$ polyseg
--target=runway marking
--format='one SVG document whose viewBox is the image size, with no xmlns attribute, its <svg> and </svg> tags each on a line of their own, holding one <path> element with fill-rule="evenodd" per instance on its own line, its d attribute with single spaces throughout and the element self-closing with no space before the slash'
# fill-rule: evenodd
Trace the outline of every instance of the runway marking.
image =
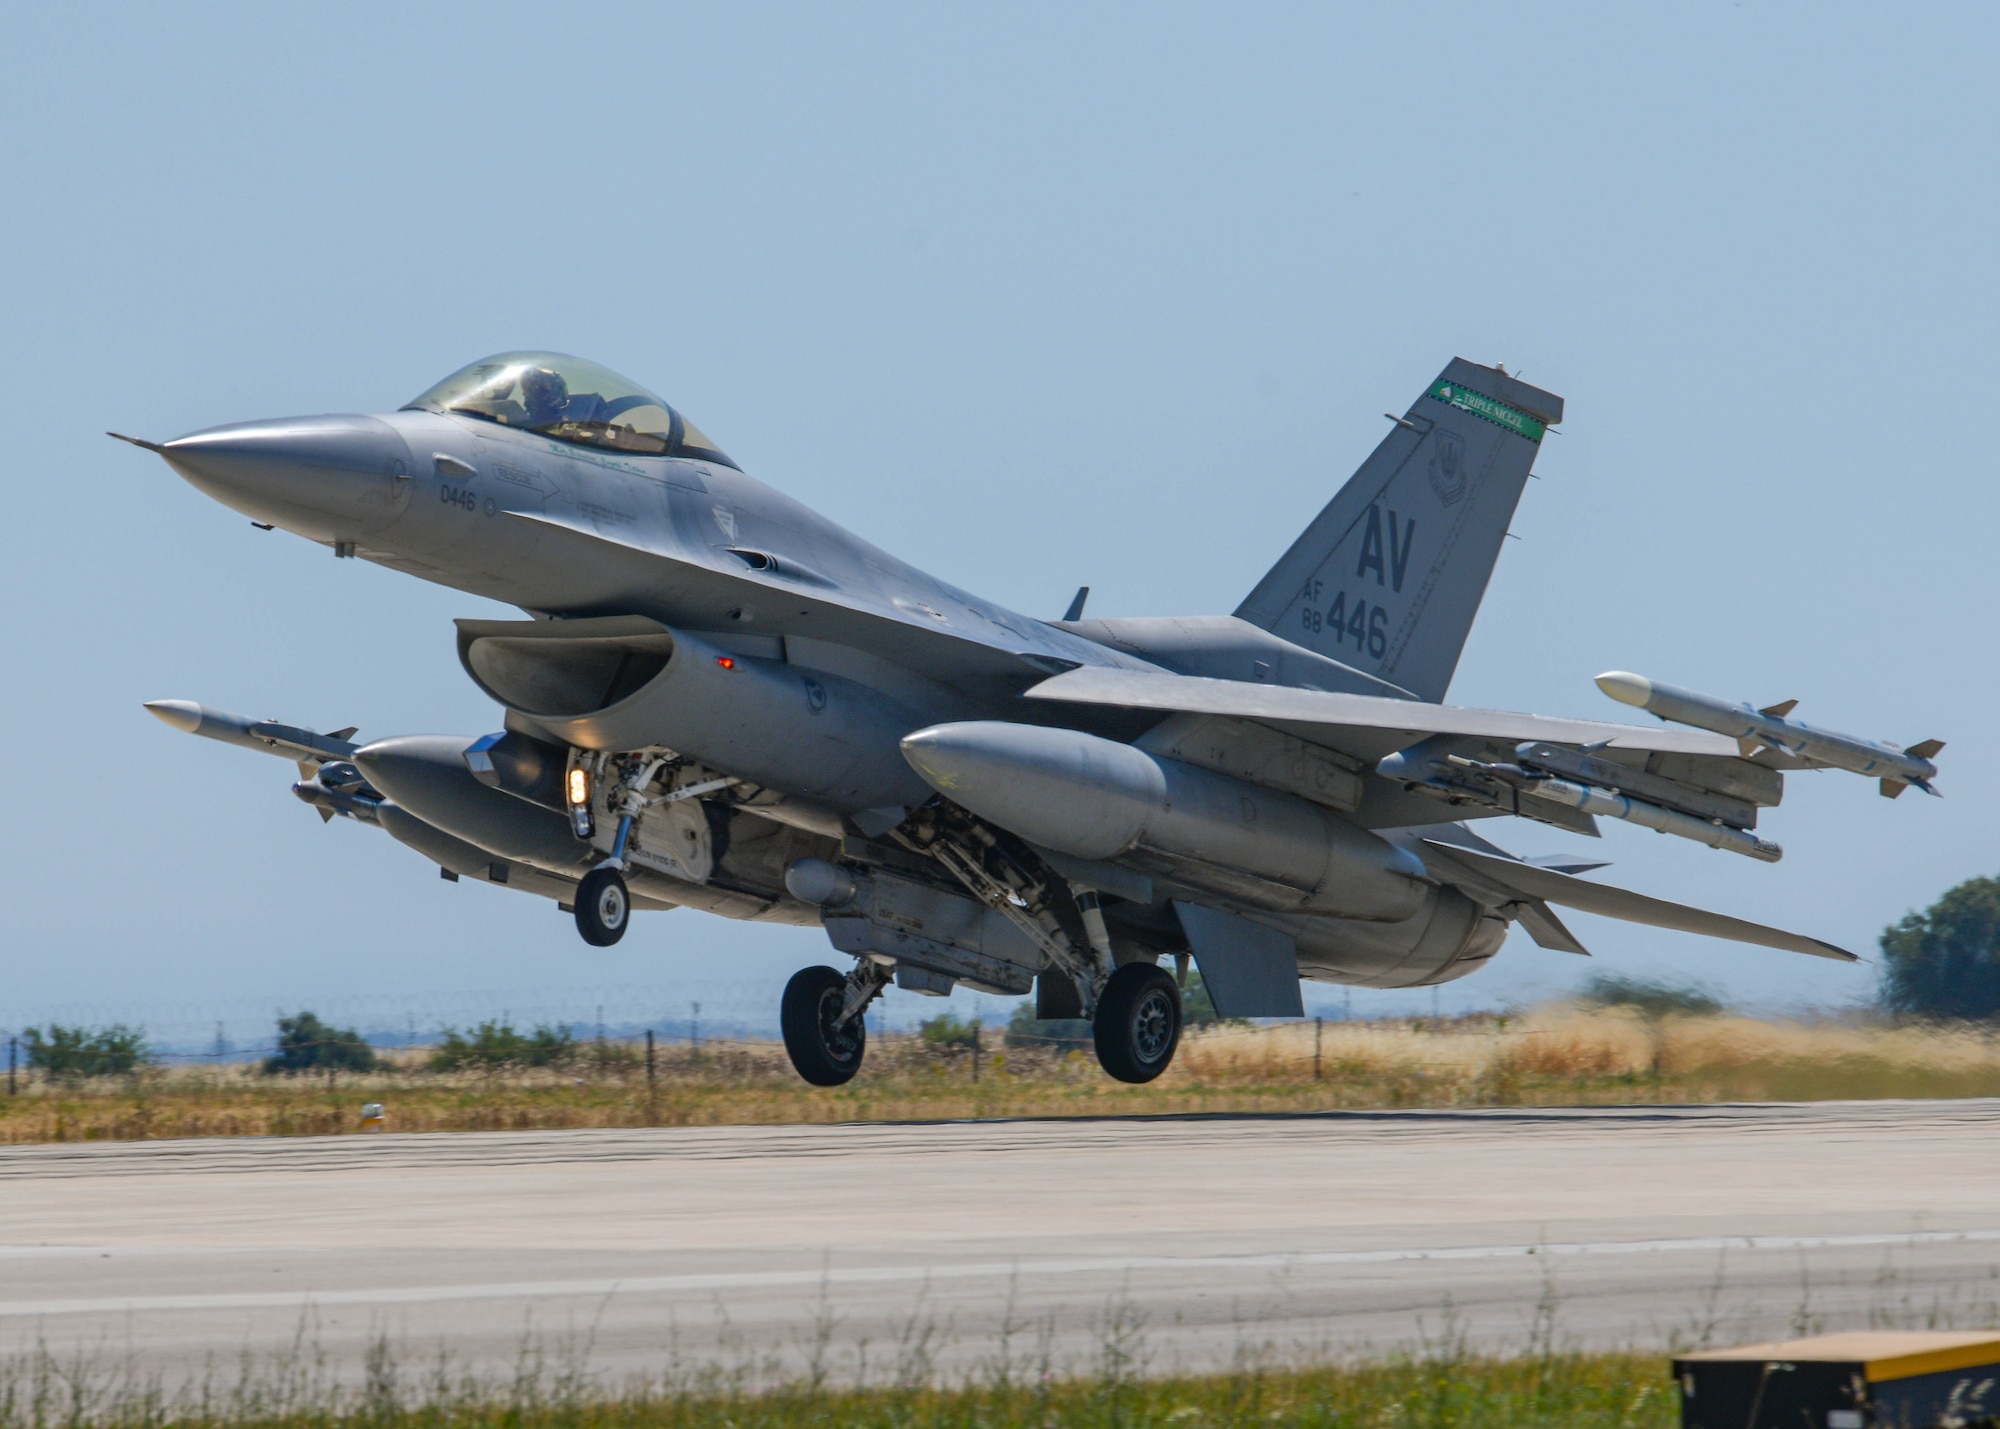
<svg viewBox="0 0 2000 1429">
<path fill-rule="evenodd" d="M 1755 1252 L 2000 1242 L 2000 1229 L 1830 1235 L 1723 1236 L 1644 1240 L 1196 1256 L 1079 1257 L 937 1266 L 922 1265 L 757 1272 L 700 1273 L 665 1276 L 340 1290 L 163 1295 L 0 1302 L 0 1318 L 162 1311 L 297 1309 L 350 1305 L 387 1305 L 523 1298 L 578 1297 L 983 1279 L 1112 1272 L 1278 1270 L 1437 1261 L 1481 1261 L 1536 1257 L 1579 1257 L 1741 1251 Z M 77 1247 L 10 1247 L 8 1252 L 76 1253 Z"/>
</svg>

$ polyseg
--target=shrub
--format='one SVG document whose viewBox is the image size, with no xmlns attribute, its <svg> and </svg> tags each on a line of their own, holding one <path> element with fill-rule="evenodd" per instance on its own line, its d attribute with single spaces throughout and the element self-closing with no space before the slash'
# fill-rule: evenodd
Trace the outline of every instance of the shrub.
<svg viewBox="0 0 2000 1429">
<path fill-rule="evenodd" d="M 1886 1009 L 1902 1015 L 1942 1019 L 1990 1019 L 2000 1012 L 2000 879 L 1980 877 L 1958 884 L 1922 913 L 1912 912 L 1882 933 L 1879 944 L 1884 957 L 1879 998 Z"/>
<path fill-rule="evenodd" d="M 303 1010 L 293 1017 L 280 1017 L 278 1021 L 278 1052 L 264 1062 L 263 1069 L 267 1074 L 308 1072 L 321 1070 L 366 1071 L 373 1069 L 377 1060 L 371 1047 L 355 1030 L 329 1027 L 312 1012 Z"/>
<path fill-rule="evenodd" d="M 1009 1047 L 1042 1048 L 1060 1051 L 1090 1047 L 1092 1043 L 1092 1027 L 1089 1021 L 1081 1019 L 1040 1019 L 1036 1017 L 1035 998 L 1029 997 L 1017 1005 L 1007 1025 L 1005 1040 Z"/>
<path fill-rule="evenodd" d="M 1612 973 L 1599 973 L 1592 976 L 1584 990 L 1585 999 L 1603 1006 L 1630 1007 L 1649 1017 L 1661 1017 L 1669 1014 L 1712 1015 L 1725 1011 L 1724 1004 L 1708 991 L 1695 984 L 1645 980 Z"/>
<path fill-rule="evenodd" d="M 69 1027 L 52 1023 L 46 1029 L 28 1028 L 23 1034 L 30 1068 L 60 1079 L 129 1074 L 154 1061 L 141 1028 L 117 1024 L 95 1030 L 79 1026 Z"/>
<path fill-rule="evenodd" d="M 431 1056 L 429 1065 L 432 1070 L 484 1069 L 501 1066 L 544 1067 L 566 1063 L 576 1053 L 576 1044 L 568 1026 L 537 1025 L 531 1034 L 522 1035 L 504 1020 L 484 1022 L 467 1035 L 446 1027 L 441 1043 Z"/>
<path fill-rule="evenodd" d="M 938 1050 L 969 1049 L 974 1046 L 979 1024 L 976 1019 L 961 1019 L 949 1011 L 919 1023 L 919 1038 L 926 1048 Z"/>
</svg>

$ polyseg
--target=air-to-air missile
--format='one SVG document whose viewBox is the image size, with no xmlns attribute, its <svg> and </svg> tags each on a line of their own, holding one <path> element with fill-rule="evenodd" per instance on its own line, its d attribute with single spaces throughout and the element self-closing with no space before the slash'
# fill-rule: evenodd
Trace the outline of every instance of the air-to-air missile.
<svg viewBox="0 0 2000 1429">
<path fill-rule="evenodd" d="M 145 708 L 159 719 L 180 731 L 313 764 L 350 759 L 358 747 L 348 738 L 357 731 L 352 727 L 326 734 L 283 724 L 273 720 L 262 721 L 184 700 L 157 700 L 146 702 Z"/>
<path fill-rule="evenodd" d="M 1518 764 L 1490 763 L 1452 756 L 1452 761 L 1529 794 L 1590 814 L 1611 817 L 1768 862 L 1781 860 L 1783 848 L 1743 827 L 1696 815 L 1618 791 L 1617 786 L 1649 778 L 1644 774 L 1552 746 L 1525 742 L 1517 750 Z M 1558 755 L 1570 756 L 1564 762 L 1587 766 L 1575 772 L 1594 781 L 1587 784 L 1551 771 L 1536 756 L 1554 763 Z M 1736 803 L 1686 792 L 1682 802 Z M 1603 773 L 1589 766 L 1601 766 L 1611 772 Z"/>
<path fill-rule="evenodd" d="M 1935 738 L 1905 748 L 1815 728 L 1787 717 L 1798 701 L 1791 700 L 1759 709 L 1745 703 L 1737 704 L 1651 680 L 1631 672 L 1610 671 L 1595 678 L 1602 692 L 1621 703 L 1641 708 L 1666 721 L 1687 725 L 1736 739 L 1746 760 L 1767 749 L 1808 766 L 1834 768 L 1880 779 L 1881 794 L 1894 799 L 1910 784 L 1936 795 L 1931 782 L 1939 773 L 1932 759 L 1945 745 Z"/>
</svg>

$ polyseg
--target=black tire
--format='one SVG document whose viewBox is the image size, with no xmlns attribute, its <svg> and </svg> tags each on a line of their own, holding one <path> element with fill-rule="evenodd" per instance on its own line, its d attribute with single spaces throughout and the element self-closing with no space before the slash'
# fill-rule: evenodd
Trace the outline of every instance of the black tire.
<svg viewBox="0 0 2000 1429">
<path fill-rule="evenodd" d="M 1099 998 L 1093 1022 L 1095 1049 L 1101 1066 L 1112 1078 L 1129 1083 L 1145 1083 L 1157 1078 L 1171 1064 L 1181 1031 L 1182 1011 L 1178 991 L 1172 978 L 1152 963 L 1136 962 L 1121 966 L 1112 974 Z"/>
<path fill-rule="evenodd" d="M 608 947 L 617 943 L 625 933 L 631 918 L 631 900 L 622 874 L 614 868 L 601 867 L 590 870 L 579 883 L 574 905 L 574 915 L 579 932 L 585 941 L 593 946 Z"/>
<path fill-rule="evenodd" d="M 781 1031 L 790 1060 L 803 1079 L 814 1085 L 828 1087 L 844 1084 L 859 1071 L 866 1051 L 865 1019 L 858 1015 L 836 1031 L 834 1024 L 844 1002 L 846 977 L 836 969 L 823 965 L 800 970 L 788 981 L 781 1003 Z"/>
</svg>

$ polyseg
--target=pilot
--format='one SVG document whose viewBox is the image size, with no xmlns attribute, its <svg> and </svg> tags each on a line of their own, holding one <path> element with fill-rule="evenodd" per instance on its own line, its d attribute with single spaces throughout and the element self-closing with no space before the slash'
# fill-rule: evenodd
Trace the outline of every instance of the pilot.
<svg viewBox="0 0 2000 1429">
<path fill-rule="evenodd" d="M 552 425 L 562 420 L 569 404 L 569 395 L 566 382 L 560 374 L 548 368 L 532 368 L 521 374 L 520 383 L 528 426 L 537 428 Z"/>
</svg>

